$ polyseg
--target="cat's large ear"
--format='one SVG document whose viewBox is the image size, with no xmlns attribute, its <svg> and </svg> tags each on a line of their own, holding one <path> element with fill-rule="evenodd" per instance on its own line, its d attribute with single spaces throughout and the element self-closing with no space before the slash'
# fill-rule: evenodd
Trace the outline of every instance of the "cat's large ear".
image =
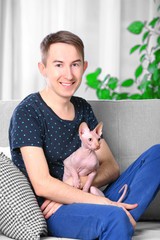
<svg viewBox="0 0 160 240">
<path fill-rule="evenodd" d="M 102 134 L 103 122 L 100 122 L 95 128 L 93 131 L 97 133 L 95 134 L 98 134 L 100 137 Z"/>
<path fill-rule="evenodd" d="M 79 127 L 79 136 L 83 135 L 83 134 L 91 132 L 90 131 L 90 130 L 85 122 L 82 122 Z"/>
</svg>

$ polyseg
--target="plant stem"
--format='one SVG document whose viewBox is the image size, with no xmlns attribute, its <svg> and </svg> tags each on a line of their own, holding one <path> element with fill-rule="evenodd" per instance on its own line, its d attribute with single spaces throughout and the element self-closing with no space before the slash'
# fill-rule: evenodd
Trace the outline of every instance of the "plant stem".
<svg viewBox="0 0 160 240">
<path fill-rule="evenodd" d="M 160 36 L 160 31 L 151 29 L 150 27 L 146 26 L 145 27 L 146 29 L 155 34 Z"/>
</svg>

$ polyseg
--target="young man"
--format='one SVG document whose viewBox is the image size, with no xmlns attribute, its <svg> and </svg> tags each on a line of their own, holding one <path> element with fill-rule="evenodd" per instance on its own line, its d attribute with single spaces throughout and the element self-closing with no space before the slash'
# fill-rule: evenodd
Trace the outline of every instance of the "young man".
<svg viewBox="0 0 160 240">
<path fill-rule="evenodd" d="M 72 188 L 72 178 L 65 183 L 62 182 L 63 170 L 63 160 L 80 147 L 80 142 L 78 134 L 78 129 L 81 122 L 85 121 L 91 130 L 98 124 L 90 105 L 84 99 L 73 96 L 80 85 L 83 74 L 87 67 L 87 63 L 84 59 L 84 48 L 83 43 L 79 37 L 67 31 L 61 31 L 45 37 L 41 44 L 42 61 L 38 65 L 40 72 L 46 79 L 46 87 L 38 93 L 31 94 L 21 102 L 14 112 L 11 120 L 10 131 L 10 142 L 13 161 L 28 178 L 35 192 L 39 204 L 44 215 L 47 220 L 48 228 L 51 235 L 59 237 L 63 237 L 83 239 L 94 239 L 99 237 L 101 239 L 131 239 L 138 219 L 151 201 L 156 192 L 159 189 L 160 179 L 159 175 L 150 185 L 154 188 L 148 194 L 146 199 L 142 201 L 144 197 L 146 184 L 148 180 L 149 165 L 142 163 L 142 159 L 152 164 L 152 169 L 156 169 L 160 167 L 160 161 L 159 146 L 156 146 L 146 152 L 124 173 L 119 178 L 119 168 L 106 142 L 102 139 L 101 148 L 97 151 L 97 155 L 100 165 L 96 176 L 93 185 L 97 187 L 112 183 L 105 191 L 106 197 L 97 196 L 84 192 L 80 189 Z M 119 199 L 118 189 L 124 185 L 124 181 L 130 187 L 130 192 L 127 196 L 124 203 L 115 202 Z M 88 176 L 81 178 L 81 186 L 83 186 Z M 139 184 L 136 190 L 136 180 Z M 139 191 L 137 195 L 134 194 Z"/>
</svg>

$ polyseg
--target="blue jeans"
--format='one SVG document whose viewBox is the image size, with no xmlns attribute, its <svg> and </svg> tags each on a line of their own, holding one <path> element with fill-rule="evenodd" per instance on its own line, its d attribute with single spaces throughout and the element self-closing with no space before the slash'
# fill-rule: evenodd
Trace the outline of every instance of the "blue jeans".
<svg viewBox="0 0 160 240">
<path fill-rule="evenodd" d="M 98 238 L 103 240 L 107 239 L 108 240 L 127 240 L 132 239 L 134 232 L 132 225 L 130 222 L 128 217 L 122 208 L 113 206 L 90 204 L 73 204 L 69 205 L 64 205 L 58 209 L 58 211 L 51 216 L 47 221 L 48 229 L 52 236 L 61 237 L 83 239 L 89 240 Z M 159 172 L 160 166 L 160 146 L 159 144 L 152 147 L 145 152 L 113 183 L 107 187 L 104 191 L 106 197 L 113 201 L 117 201 L 120 197 L 118 192 L 124 184 L 128 185 L 127 193 L 123 201 L 127 203 L 138 203 L 138 207 L 130 211 L 134 219 L 137 221 L 158 192 L 160 188 L 160 176 Z"/>
</svg>

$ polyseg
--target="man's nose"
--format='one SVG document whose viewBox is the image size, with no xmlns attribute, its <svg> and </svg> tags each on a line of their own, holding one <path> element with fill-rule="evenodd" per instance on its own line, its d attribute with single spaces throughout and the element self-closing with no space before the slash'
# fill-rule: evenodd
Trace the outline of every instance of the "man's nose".
<svg viewBox="0 0 160 240">
<path fill-rule="evenodd" d="M 66 66 L 64 75 L 66 79 L 71 80 L 72 80 L 73 76 L 72 70 L 71 67 L 67 67 Z"/>
</svg>

